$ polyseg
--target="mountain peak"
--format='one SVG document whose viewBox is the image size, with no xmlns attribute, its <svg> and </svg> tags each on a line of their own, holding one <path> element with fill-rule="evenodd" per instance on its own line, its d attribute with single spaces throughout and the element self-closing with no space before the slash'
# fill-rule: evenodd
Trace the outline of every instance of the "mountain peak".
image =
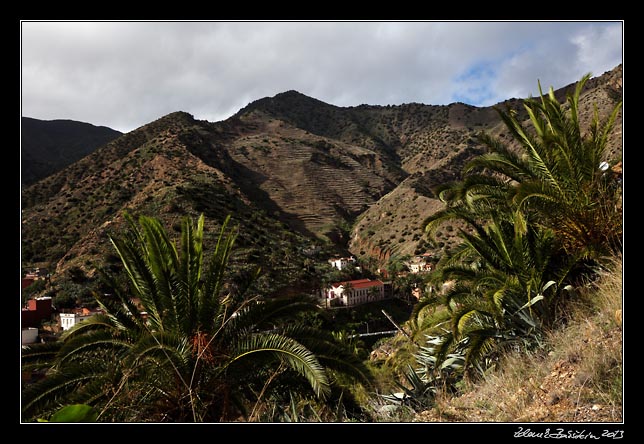
<svg viewBox="0 0 644 444">
<path fill-rule="evenodd" d="M 295 90 L 289 90 L 284 92 L 277 94 L 270 99 L 274 102 L 283 102 L 289 104 L 299 103 L 302 104 L 306 104 L 310 106 L 321 106 L 337 108 L 336 106 L 327 103 L 313 97 L 307 95 Z"/>
<path fill-rule="evenodd" d="M 311 99 L 311 97 L 307 96 L 304 94 L 296 90 L 289 90 L 276 94 L 273 98 L 273 99 L 284 98 L 306 98 Z"/>
<path fill-rule="evenodd" d="M 295 90 L 287 90 L 270 97 L 266 97 L 253 101 L 236 113 L 235 116 L 240 116 L 248 114 L 253 111 L 258 110 L 274 116 L 278 118 L 282 118 L 287 114 L 294 112 L 310 112 L 312 108 L 338 108 Z"/>
</svg>

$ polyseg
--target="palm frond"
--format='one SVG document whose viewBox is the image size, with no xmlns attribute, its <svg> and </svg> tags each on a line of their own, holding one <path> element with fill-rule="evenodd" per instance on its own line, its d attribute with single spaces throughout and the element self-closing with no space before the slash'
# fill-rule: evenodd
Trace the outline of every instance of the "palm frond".
<svg viewBox="0 0 644 444">
<path fill-rule="evenodd" d="M 138 239 L 138 236 L 128 233 L 121 238 L 117 238 L 110 236 L 110 240 L 121 260 L 129 280 L 133 292 L 133 296 L 140 299 L 141 303 L 148 315 L 148 319 L 155 329 L 161 329 L 163 324 L 162 319 L 163 306 L 157 300 L 155 287 L 156 283 L 152 272 L 144 256 L 145 250 L 137 244 L 134 243 L 134 239 Z"/>
<path fill-rule="evenodd" d="M 116 335 L 114 331 L 106 330 L 89 330 L 80 335 L 71 336 L 65 341 L 61 347 L 57 357 L 57 363 L 60 365 L 72 360 L 74 361 L 83 360 L 83 355 L 101 350 L 109 350 L 111 355 L 115 357 L 132 346 L 132 338 L 126 333 Z"/>
<path fill-rule="evenodd" d="M 217 328 L 215 321 L 219 312 L 219 304 L 228 262 L 236 237 L 234 232 L 228 233 L 227 228 L 230 221 L 230 216 L 227 216 L 222 225 L 215 249 L 212 255 L 205 277 L 205 281 L 199 296 L 199 301 L 198 320 L 204 331 L 211 331 Z"/>
<path fill-rule="evenodd" d="M 479 329 L 471 331 L 467 338 L 468 340 L 464 348 L 465 366 L 468 367 L 480 367 L 483 357 L 495 349 L 499 340 L 499 331 L 493 328 L 479 328 Z"/>
<path fill-rule="evenodd" d="M 195 358 L 192 348 L 187 337 L 176 333 L 163 331 L 165 332 L 153 332 L 147 335 L 142 336 L 139 340 L 130 347 L 129 352 L 124 362 L 130 366 L 134 366 L 144 361 L 148 360 L 154 362 L 157 366 L 169 369 L 171 373 L 175 373 L 177 377 L 183 377 L 191 371 Z"/>
<path fill-rule="evenodd" d="M 29 364 L 38 365 L 38 364 L 47 366 L 51 364 L 59 351 L 62 343 L 58 341 L 54 342 L 36 343 L 22 346 L 21 361 L 23 365 Z"/>
<path fill-rule="evenodd" d="M 314 392 L 318 396 L 324 398 L 330 393 L 330 384 L 325 370 L 313 353 L 301 344 L 291 338 L 276 334 L 256 334 L 243 339 L 235 345 L 235 353 L 230 360 L 228 367 L 235 365 L 241 365 L 251 357 L 259 354 L 283 362 L 297 373 L 306 378 Z"/>
<path fill-rule="evenodd" d="M 179 274 L 179 289 L 177 295 L 178 300 L 175 306 L 183 331 L 190 331 L 197 321 L 197 311 L 200 286 L 202 275 L 203 253 L 203 238 L 204 218 L 203 213 L 197 220 L 196 227 L 187 216 L 182 221 L 180 258 L 178 274 Z"/>
<path fill-rule="evenodd" d="M 105 364 L 93 360 L 92 361 L 80 362 L 72 366 L 67 366 L 63 371 L 50 372 L 47 377 L 35 383 L 28 386 L 23 390 L 21 398 L 23 418 L 31 418 L 39 412 L 47 409 L 47 406 L 52 406 L 56 409 L 65 403 L 82 386 L 101 377 L 105 369 Z"/>
<path fill-rule="evenodd" d="M 94 296 L 99 306 L 108 318 L 109 317 L 115 328 L 122 329 L 144 329 L 145 322 L 138 309 L 131 299 L 130 296 L 120 289 L 115 277 L 111 275 L 101 268 L 98 269 L 100 278 L 107 288 L 111 289 L 112 294 L 95 294 Z"/>
<path fill-rule="evenodd" d="M 292 338 L 314 353 L 321 365 L 327 369 L 340 372 L 344 375 L 364 384 L 371 384 L 373 378 L 369 369 L 364 362 L 354 351 L 353 345 L 346 337 L 342 338 L 332 332 L 306 326 L 300 323 L 290 323 L 280 330 L 281 334 Z"/>
</svg>

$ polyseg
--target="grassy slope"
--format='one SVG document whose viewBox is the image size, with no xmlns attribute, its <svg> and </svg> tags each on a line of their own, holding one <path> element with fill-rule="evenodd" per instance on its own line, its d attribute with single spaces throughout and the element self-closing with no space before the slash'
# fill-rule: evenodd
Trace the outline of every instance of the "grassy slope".
<svg viewBox="0 0 644 444">
<path fill-rule="evenodd" d="M 459 397 L 444 395 L 438 397 L 435 408 L 417 415 L 413 421 L 424 422 L 618 422 L 623 421 L 623 384 L 622 275 L 622 259 L 615 259 L 611 270 L 606 271 L 596 285 L 588 286 L 581 296 L 585 303 L 578 303 L 571 310 L 571 322 L 550 334 L 542 349 L 527 356 L 523 353 L 507 355 L 500 369 L 490 374 L 481 382 L 468 385 Z"/>
</svg>

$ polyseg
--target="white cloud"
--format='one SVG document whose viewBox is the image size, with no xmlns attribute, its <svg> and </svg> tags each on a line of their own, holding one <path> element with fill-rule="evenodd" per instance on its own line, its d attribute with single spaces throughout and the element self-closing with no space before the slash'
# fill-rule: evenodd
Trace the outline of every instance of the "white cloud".
<svg viewBox="0 0 644 444">
<path fill-rule="evenodd" d="M 445 104 L 458 100 L 486 106 L 511 97 L 524 97 L 535 91 L 538 78 L 544 85 L 558 87 L 573 82 L 589 71 L 598 75 L 622 62 L 622 23 L 546 22 L 256 22 L 118 22 L 67 23 L 23 22 L 22 27 L 22 115 L 43 119 L 70 118 L 127 131 L 174 111 L 182 110 L 211 121 L 224 119 L 251 101 L 292 89 L 336 105 L 422 103 Z"/>
</svg>

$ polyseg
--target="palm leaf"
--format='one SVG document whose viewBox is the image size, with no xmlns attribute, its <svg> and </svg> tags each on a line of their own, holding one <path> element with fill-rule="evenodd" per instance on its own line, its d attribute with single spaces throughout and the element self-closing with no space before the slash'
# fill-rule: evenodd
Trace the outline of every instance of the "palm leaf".
<svg viewBox="0 0 644 444">
<path fill-rule="evenodd" d="M 251 357 L 255 358 L 259 354 L 270 359 L 276 359 L 286 364 L 297 373 L 306 378 L 317 397 L 325 397 L 329 395 L 330 391 L 329 381 L 326 372 L 314 354 L 301 344 L 290 338 L 276 334 L 256 334 L 239 341 L 235 346 L 235 353 L 227 366 L 242 365 Z"/>
<path fill-rule="evenodd" d="M 292 338 L 314 353 L 321 365 L 330 370 L 338 371 L 345 375 L 365 384 L 370 384 L 372 379 L 371 372 L 364 362 L 353 350 L 353 345 L 346 339 L 340 339 L 330 331 L 321 330 L 303 325 L 300 323 L 290 323 L 280 330 L 281 334 Z"/>
<path fill-rule="evenodd" d="M 104 364 L 94 361 L 78 362 L 72 366 L 67 366 L 64 370 L 50 373 L 47 377 L 36 383 L 29 386 L 23 390 L 21 398 L 22 406 L 22 413 L 24 418 L 30 418 L 39 411 L 45 410 L 48 406 L 58 408 L 62 404 L 66 403 L 65 400 L 76 393 L 78 388 L 101 377 L 105 368 Z"/>
<path fill-rule="evenodd" d="M 199 296 L 199 303 L 198 320 L 204 331 L 212 331 L 220 327 L 215 324 L 215 320 L 219 311 L 219 300 L 224 282 L 224 277 L 232 248 L 236 238 L 236 234 L 232 233 L 227 233 L 227 227 L 230 221 L 230 216 L 227 216 L 222 225 L 215 249 L 211 258 L 210 263 L 205 276 L 205 282 Z"/>
</svg>

